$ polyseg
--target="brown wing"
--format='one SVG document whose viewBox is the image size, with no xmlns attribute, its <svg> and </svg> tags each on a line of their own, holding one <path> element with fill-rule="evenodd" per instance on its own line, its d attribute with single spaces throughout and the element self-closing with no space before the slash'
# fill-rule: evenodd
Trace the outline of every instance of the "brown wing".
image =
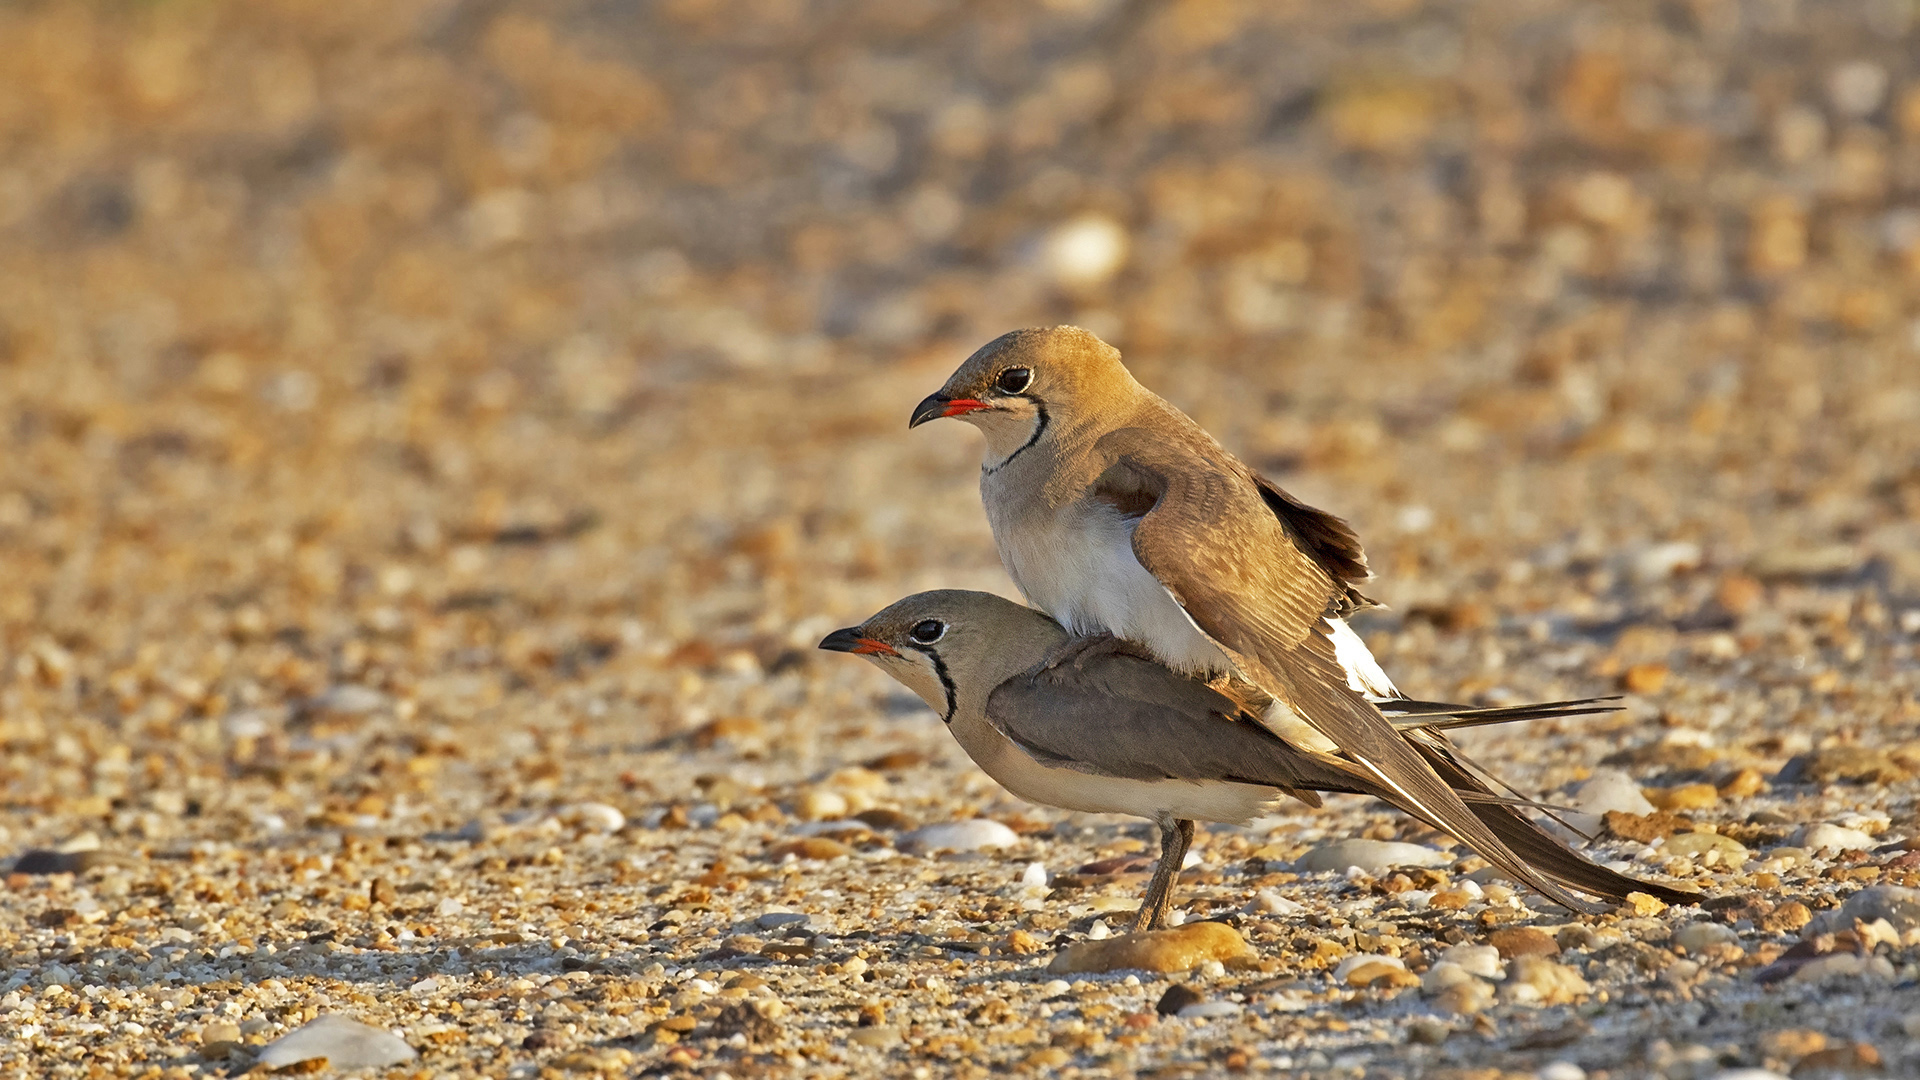
<svg viewBox="0 0 1920 1080">
<path fill-rule="evenodd" d="M 1381 781 L 1400 808 L 1449 831 L 1514 877 L 1568 908 L 1584 911 L 1585 905 L 1513 853 L 1375 707 L 1349 688 L 1328 635 L 1327 617 L 1343 611 L 1347 588 L 1301 548 L 1266 504 L 1251 473 L 1224 452 L 1135 428 L 1123 428 L 1100 439 L 1097 460 L 1111 463 L 1096 485 L 1138 504 L 1143 492 L 1155 495 L 1152 507 L 1141 517 L 1131 540 L 1136 559 L 1164 586 L 1204 634 L 1225 650 L 1243 675 L 1285 703 Z"/>
</svg>

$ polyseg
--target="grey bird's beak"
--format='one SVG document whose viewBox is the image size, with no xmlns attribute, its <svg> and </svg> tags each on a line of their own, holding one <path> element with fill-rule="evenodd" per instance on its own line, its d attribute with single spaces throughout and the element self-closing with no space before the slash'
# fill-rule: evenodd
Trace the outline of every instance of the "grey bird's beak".
<svg viewBox="0 0 1920 1080">
<path fill-rule="evenodd" d="M 897 651 L 885 643 L 866 636 L 862 627 L 850 627 L 836 630 L 825 637 L 819 644 L 819 649 L 861 655 L 879 654 L 898 655 Z"/>
<path fill-rule="evenodd" d="M 934 419 L 957 416 L 992 407 L 986 403 L 974 398 L 951 398 L 943 392 L 937 392 L 924 399 L 914 410 L 909 421 L 910 429 Z"/>
</svg>

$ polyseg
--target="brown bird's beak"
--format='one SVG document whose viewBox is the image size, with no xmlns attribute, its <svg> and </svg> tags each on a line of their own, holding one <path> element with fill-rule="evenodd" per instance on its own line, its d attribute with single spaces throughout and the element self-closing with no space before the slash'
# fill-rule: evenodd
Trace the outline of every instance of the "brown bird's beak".
<svg viewBox="0 0 1920 1080">
<path fill-rule="evenodd" d="M 823 650 L 843 652 L 858 655 L 880 654 L 898 656 L 897 651 L 885 643 L 863 635 L 863 627 L 850 627 L 833 631 L 820 642 L 818 647 Z"/>
<path fill-rule="evenodd" d="M 913 428 L 931 420 L 959 415 L 993 407 L 986 403 L 974 398 L 952 398 L 940 392 L 936 392 L 923 400 L 915 409 L 910 419 L 909 428 Z"/>
</svg>

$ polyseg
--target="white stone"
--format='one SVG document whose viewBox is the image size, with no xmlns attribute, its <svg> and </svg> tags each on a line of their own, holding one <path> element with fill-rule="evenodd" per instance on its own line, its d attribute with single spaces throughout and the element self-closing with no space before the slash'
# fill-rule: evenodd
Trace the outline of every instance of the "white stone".
<svg viewBox="0 0 1920 1080">
<path fill-rule="evenodd" d="M 1681 571 L 1695 569 L 1701 564 L 1702 552 L 1699 544 L 1688 541 L 1673 541 L 1649 546 L 1637 554 L 1633 561 L 1633 575 L 1642 582 L 1655 582 L 1666 579 Z"/>
<path fill-rule="evenodd" d="M 1048 875 L 1045 865 L 1039 862 L 1028 863 L 1022 874 L 1020 885 L 1023 889 L 1032 890 L 1046 890 L 1048 883 Z"/>
<path fill-rule="evenodd" d="M 1786 1076 L 1770 1070 L 1755 1068 L 1736 1068 L 1713 1073 L 1708 1076 L 1706 1080 L 1789 1080 Z"/>
<path fill-rule="evenodd" d="M 613 806 L 598 802 L 586 802 L 573 805 L 563 817 L 570 823 L 585 830 L 611 834 L 620 831 L 626 824 L 625 814 Z"/>
<path fill-rule="evenodd" d="M 1016 846 L 1019 842 L 1019 836 L 1004 824 L 986 819 L 974 819 L 965 821 L 927 825 L 901 836 L 898 847 L 903 851 L 922 854 L 939 850 L 948 850 L 960 852 Z"/>
<path fill-rule="evenodd" d="M 1718 923 L 1701 921 L 1691 923 L 1675 931 L 1672 937 L 1672 943 L 1685 949 L 1690 954 L 1698 954 L 1710 948 L 1730 944 L 1738 944 L 1739 938 L 1737 933 L 1729 927 Z"/>
<path fill-rule="evenodd" d="M 805 913 L 786 911 L 767 911 L 756 918 L 756 925 L 762 929 L 773 930 L 799 925 L 805 925 L 810 917 Z"/>
<path fill-rule="evenodd" d="M 1885 68 L 1866 60 L 1854 60 L 1839 65 L 1829 74 L 1827 86 L 1829 96 L 1836 110 L 1849 117 L 1864 117 L 1874 112 L 1884 101 L 1889 84 L 1889 75 Z"/>
<path fill-rule="evenodd" d="M 1299 859 L 1296 868 L 1303 872 L 1342 872 L 1351 867 L 1375 875 L 1398 866 L 1429 867 L 1444 864 L 1450 859 L 1445 853 L 1419 845 L 1401 842 L 1358 839 L 1349 839 L 1316 848 Z"/>
<path fill-rule="evenodd" d="M 1475 981 L 1477 977 L 1458 964 L 1447 961 L 1439 961 L 1430 966 L 1427 972 L 1422 975 L 1421 984 L 1422 993 L 1428 996 L 1434 996 L 1456 985 Z"/>
<path fill-rule="evenodd" d="M 63 854 L 73 854 L 97 851 L 101 849 L 102 843 L 100 837 L 92 831 L 83 831 L 58 845 L 54 850 Z"/>
<path fill-rule="evenodd" d="M 449 897 L 441 900 L 434 910 L 438 917 L 453 917 L 464 913 L 465 908 L 463 902 L 457 898 Z"/>
<path fill-rule="evenodd" d="M 1789 844 L 1816 853 L 1824 849 L 1836 852 L 1853 850 L 1870 851 L 1877 845 L 1872 836 L 1862 831 L 1827 823 L 1805 825 L 1789 838 Z"/>
<path fill-rule="evenodd" d="M 1123 265 L 1128 254 L 1129 238 L 1125 229 L 1111 218 L 1099 213 L 1088 213 L 1069 220 L 1052 229 L 1045 240 L 1043 257 L 1046 270 L 1058 284 L 1078 288 L 1098 286 L 1113 277 Z"/>
<path fill-rule="evenodd" d="M 440 989 L 440 983 L 436 978 L 429 976 L 417 981 L 408 987 L 408 993 L 421 996 L 429 995 L 436 992 Z"/>
<path fill-rule="evenodd" d="M 798 816 L 811 821 L 821 821 L 844 818 L 849 812 L 848 800 L 838 792 L 816 788 L 803 793 L 798 801 Z"/>
<path fill-rule="evenodd" d="M 1449 946 L 1439 954 L 1438 961 L 1455 964 L 1473 975 L 1495 980 L 1506 978 L 1506 967 L 1496 947 L 1488 945 L 1462 945 Z"/>
<path fill-rule="evenodd" d="M 1351 972 L 1365 965 L 1379 963 L 1405 971 L 1405 965 L 1400 959 L 1382 954 L 1354 954 L 1343 959 L 1333 972 L 1335 982 L 1344 986 L 1348 976 Z"/>
<path fill-rule="evenodd" d="M 1566 815 L 1568 823 L 1585 833 L 1598 832 L 1606 813 L 1616 811 L 1638 815 L 1651 814 L 1655 808 L 1646 798 L 1637 784 L 1625 772 L 1615 769 L 1599 769 L 1577 789 L 1571 801 L 1578 812 Z"/>
<path fill-rule="evenodd" d="M 1564 1061 L 1557 1061 L 1543 1067 L 1535 1073 L 1537 1080 L 1587 1080 L 1587 1072 L 1575 1063 Z"/>
<path fill-rule="evenodd" d="M 1290 916 L 1300 914 L 1305 910 L 1304 906 L 1272 889 L 1258 889 L 1253 900 L 1256 910 L 1268 914 Z"/>
<path fill-rule="evenodd" d="M 411 1060 L 417 1056 L 414 1049 L 393 1033 L 338 1015 L 324 1015 L 262 1047 L 257 1061 L 268 1069 L 280 1069 L 318 1058 L 325 1058 L 332 1069 L 339 1070 L 383 1067 Z"/>
</svg>

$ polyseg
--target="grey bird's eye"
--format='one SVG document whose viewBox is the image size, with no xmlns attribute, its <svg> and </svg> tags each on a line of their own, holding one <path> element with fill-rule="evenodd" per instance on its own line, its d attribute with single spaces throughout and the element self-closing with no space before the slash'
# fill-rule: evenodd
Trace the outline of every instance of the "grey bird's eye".
<svg viewBox="0 0 1920 1080">
<path fill-rule="evenodd" d="M 1011 395 L 1023 393 L 1032 383 L 1032 371 L 1024 367 L 1013 367 L 1002 371 L 996 379 L 995 386 L 1001 393 Z"/>
<path fill-rule="evenodd" d="M 929 619 L 918 623 L 908 632 L 913 641 L 922 644 L 931 644 L 939 640 L 944 634 L 947 628 L 945 624 L 937 620 Z"/>
</svg>

